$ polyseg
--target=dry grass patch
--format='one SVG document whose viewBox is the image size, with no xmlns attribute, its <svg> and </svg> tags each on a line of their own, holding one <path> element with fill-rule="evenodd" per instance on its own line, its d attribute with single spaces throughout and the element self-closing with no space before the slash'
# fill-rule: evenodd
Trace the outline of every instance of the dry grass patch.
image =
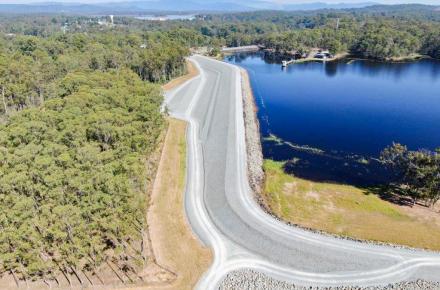
<svg viewBox="0 0 440 290">
<path fill-rule="evenodd" d="M 426 209 L 401 206 L 383 200 L 367 190 L 348 185 L 314 182 L 298 178 L 283 172 L 283 163 L 266 160 L 264 166 L 266 174 L 266 182 L 262 197 L 269 210 L 284 220 L 306 227 L 355 238 L 395 243 L 415 247 L 440 250 L 440 225 L 432 220 L 440 220 L 439 213 Z"/>
<path fill-rule="evenodd" d="M 156 285 L 153 289 L 192 289 L 199 279 L 212 262 L 212 255 L 209 249 L 203 247 L 193 234 L 187 222 L 184 210 L 184 194 L 186 163 L 186 141 L 185 137 L 186 123 L 175 119 L 170 119 L 166 138 L 151 200 L 151 204 L 148 215 L 151 241 L 157 264 L 175 273 L 178 277 L 168 285 Z"/>
</svg>

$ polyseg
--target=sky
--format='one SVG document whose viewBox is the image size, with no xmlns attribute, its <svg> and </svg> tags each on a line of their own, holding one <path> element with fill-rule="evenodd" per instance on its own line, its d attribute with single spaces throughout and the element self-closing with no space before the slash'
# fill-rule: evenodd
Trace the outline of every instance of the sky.
<svg viewBox="0 0 440 290">
<path fill-rule="evenodd" d="M 440 5 L 440 0 L 266 0 L 280 3 L 302 3 L 300 4 L 307 3 L 319 2 L 334 3 L 348 3 L 371 2 L 376 2 L 386 4 L 416 3 L 431 4 L 436 5 Z M 27 3 L 50 2 L 58 2 L 81 3 L 119 2 L 134 1 L 132 0 L 0 0 L 0 4 L 12 4 Z M 231 0 L 209 0 L 211 1 L 227 2 Z M 253 0 L 249 0 L 250 3 Z"/>
</svg>

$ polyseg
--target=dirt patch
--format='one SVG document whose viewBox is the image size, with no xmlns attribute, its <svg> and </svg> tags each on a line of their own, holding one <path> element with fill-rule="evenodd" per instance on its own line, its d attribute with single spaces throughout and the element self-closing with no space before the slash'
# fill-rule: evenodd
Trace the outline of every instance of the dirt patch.
<svg viewBox="0 0 440 290">
<path fill-rule="evenodd" d="M 198 75 L 198 71 L 197 68 L 194 63 L 188 60 L 186 61 L 187 73 L 187 74 L 172 80 L 162 86 L 163 90 L 166 91 L 170 90 L 182 84 L 192 78 Z"/>
<path fill-rule="evenodd" d="M 296 192 L 297 184 L 296 182 L 288 182 L 284 184 L 283 189 L 283 190 L 286 194 L 291 195 L 295 192 Z"/>
<path fill-rule="evenodd" d="M 143 285 L 109 286 L 101 289 L 147 290 L 180 290 L 193 289 L 200 277 L 208 268 L 212 262 L 212 254 L 210 250 L 202 246 L 192 232 L 185 216 L 184 207 L 184 195 L 186 164 L 186 122 L 170 119 L 159 165 L 150 201 L 150 205 L 147 217 L 151 244 L 152 259 L 142 273 L 144 280 Z"/>
<path fill-rule="evenodd" d="M 314 191 L 311 191 L 307 192 L 305 196 L 308 198 L 318 200 L 320 200 L 320 194 Z"/>
</svg>

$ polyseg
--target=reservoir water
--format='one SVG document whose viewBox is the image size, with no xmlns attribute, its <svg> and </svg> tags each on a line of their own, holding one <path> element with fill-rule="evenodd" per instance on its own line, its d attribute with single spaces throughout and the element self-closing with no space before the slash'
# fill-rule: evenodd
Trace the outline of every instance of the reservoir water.
<svg viewBox="0 0 440 290">
<path fill-rule="evenodd" d="M 440 147 L 440 61 L 428 59 L 405 63 L 385 63 L 362 60 L 354 60 L 346 59 L 334 62 L 318 62 L 296 63 L 282 70 L 280 63 L 268 60 L 262 52 L 237 54 L 225 57 L 226 61 L 243 67 L 248 71 L 257 104 L 265 157 L 277 160 L 289 160 L 286 169 L 297 175 L 311 179 L 359 184 L 375 184 L 388 179 L 387 173 L 376 160 L 382 150 L 393 142 L 398 142 L 407 146 L 411 149 L 434 149 Z"/>
</svg>

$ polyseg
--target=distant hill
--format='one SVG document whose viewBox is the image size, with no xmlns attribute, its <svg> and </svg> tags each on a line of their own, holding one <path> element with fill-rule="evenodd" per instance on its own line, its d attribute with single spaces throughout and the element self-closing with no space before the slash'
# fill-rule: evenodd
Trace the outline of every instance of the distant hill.
<svg viewBox="0 0 440 290">
<path fill-rule="evenodd" d="M 23 13 L 27 14 L 54 13 L 86 13 L 90 14 L 97 13 L 103 10 L 103 7 L 93 5 L 85 4 L 74 4 L 52 3 L 43 3 L 41 4 L 0 4 L 0 13 L 11 14 L 19 14 Z"/>
<path fill-rule="evenodd" d="M 249 6 L 234 1 L 228 0 L 224 1 L 180 0 L 151 0 L 149 1 L 139 1 L 102 4 L 102 6 L 109 7 L 114 7 L 115 5 L 126 10 L 135 10 L 137 9 L 143 11 L 187 11 L 191 12 L 204 11 L 250 11 L 255 9 Z"/>
<path fill-rule="evenodd" d="M 376 16 L 396 17 L 409 19 L 413 20 L 420 19 L 438 21 L 440 21 L 440 6 L 436 6 L 419 4 L 401 4 L 399 5 L 376 5 L 362 8 L 358 9 L 348 9 L 348 11 L 365 15 Z"/>
<path fill-rule="evenodd" d="M 218 0 L 205 1 L 201 0 L 147 0 L 145 1 L 134 1 L 110 3 L 88 4 L 51 2 L 46 3 L 28 4 L 0 4 L 0 13 L 21 13 L 49 13 L 84 14 L 135 14 L 162 11 L 177 12 L 239 12 L 261 10 L 290 10 L 288 11 L 303 10 L 332 9 L 360 8 L 377 4 L 373 2 L 369 2 L 353 4 L 344 3 L 334 4 L 327 4 L 322 2 L 318 2 L 305 4 L 278 4 L 264 0 L 251 1 L 241 0 Z"/>
<path fill-rule="evenodd" d="M 315 3 L 293 4 L 288 4 L 283 6 L 284 11 L 285 10 L 293 11 L 300 10 L 311 10 L 332 9 L 341 9 L 358 8 L 362 8 L 379 4 L 375 2 L 353 3 L 339 3 L 331 4 L 320 2 L 315 2 Z"/>
<path fill-rule="evenodd" d="M 421 14 L 426 15 L 430 13 L 427 18 L 437 18 L 439 14 L 439 7 L 427 5 L 416 4 L 394 5 L 381 5 L 374 2 L 352 3 L 344 3 L 330 4 L 322 2 L 316 2 L 301 4 L 279 4 L 265 0 L 255 0 L 251 1 L 245 0 L 172 0 L 136 0 L 125 2 L 114 2 L 94 4 L 69 3 L 53 2 L 30 4 L 0 4 L 0 14 L 58 14 L 56 13 L 91 15 L 100 15 L 105 14 L 124 15 L 164 13 L 177 13 L 222 12 L 247 12 L 264 10 L 285 11 L 306 11 L 332 9 L 340 9 L 356 11 L 361 13 L 374 14 L 385 14 L 389 16 L 398 16 L 403 13 L 416 16 Z"/>
<path fill-rule="evenodd" d="M 17 14 L 26 13 L 55 13 L 88 14 L 133 14 L 153 12 L 158 11 L 181 12 L 205 12 L 209 11 L 228 12 L 232 12 L 253 11 L 255 8 L 231 2 L 207 2 L 187 0 L 153 0 L 151 1 L 141 1 L 108 3 L 90 4 L 62 3 L 58 3 L 18 4 L 0 4 L 0 13 L 13 13 Z"/>
</svg>

